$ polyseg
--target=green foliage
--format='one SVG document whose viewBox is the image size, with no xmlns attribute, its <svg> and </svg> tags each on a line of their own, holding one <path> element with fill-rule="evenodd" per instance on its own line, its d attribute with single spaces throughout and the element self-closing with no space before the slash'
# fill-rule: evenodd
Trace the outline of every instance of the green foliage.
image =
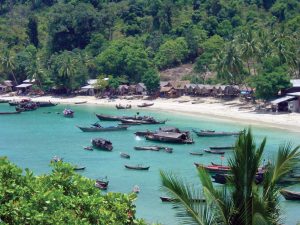
<svg viewBox="0 0 300 225">
<path fill-rule="evenodd" d="M 27 32 L 29 39 L 30 43 L 34 45 L 36 47 L 38 47 L 39 43 L 38 34 L 38 23 L 37 18 L 32 16 L 32 17 L 29 18 L 28 26 L 27 31 Z"/>
<path fill-rule="evenodd" d="M 202 190 L 198 189 L 171 173 L 161 172 L 161 179 L 163 188 L 169 196 L 175 199 L 173 202 L 178 212 L 177 216 L 181 219 L 183 224 L 215 225 L 218 224 L 235 225 L 270 224 L 274 225 L 279 223 L 281 217 L 278 200 L 280 187 L 276 184 L 295 167 L 300 156 L 300 145 L 294 148 L 289 144 L 279 146 L 275 163 L 269 162 L 267 171 L 264 175 L 263 188 L 259 189 L 256 183 L 256 175 L 262 163 L 262 158 L 266 143 L 266 138 L 257 146 L 250 130 L 241 133 L 235 144 L 233 155 L 228 161 L 231 170 L 231 174 L 227 179 L 227 183 L 222 188 L 213 185 L 210 176 L 204 168 L 199 168 L 198 174 L 202 185 Z M 200 199 L 204 197 L 206 201 L 203 203 L 196 202 L 195 199 Z"/>
<path fill-rule="evenodd" d="M 251 87 L 255 88 L 255 94 L 257 98 L 265 99 L 268 100 L 277 96 L 279 91 L 285 88 L 291 87 L 290 86 L 290 77 L 285 71 L 287 70 L 283 67 L 277 67 L 275 71 L 267 73 L 265 73 L 255 76 L 251 77 L 249 84 Z"/>
<path fill-rule="evenodd" d="M 61 53 L 57 53 L 52 55 L 50 59 L 50 65 L 52 77 L 51 77 L 57 86 L 57 88 L 63 90 L 67 93 L 81 86 L 86 83 L 87 77 L 87 68 L 83 61 L 82 56 L 78 53 L 68 51 L 64 51 Z"/>
<path fill-rule="evenodd" d="M 101 53 L 97 57 L 96 61 L 98 68 L 100 72 L 106 74 L 110 74 L 114 76 L 126 75 L 130 81 L 139 82 L 145 73 L 151 66 L 151 62 L 146 52 L 141 44 L 136 41 L 136 39 L 131 38 L 122 40 L 114 41 Z"/>
<path fill-rule="evenodd" d="M 155 61 L 158 67 L 162 69 L 163 68 L 165 68 L 173 66 L 178 65 L 183 62 L 186 58 L 188 54 L 188 46 L 184 38 L 176 38 L 178 39 L 166 41 L 165 43 L 161 45 L 155 57 Z"/>
<path fill-rule="evenodd" d="M 51 165 L 53 169 L 49 175 L 34 176 L 30 170 L 26 169 L 24 172 L 5 158 L 0 158 L 0 219 L 7 224 L 46 224 L 104 224 L 121 225 L 146 224 L 142 221 L 135 219 L 135 207 L 133 203 L 137 195 L 133 194 L 110 193 L 103 195 L 98 189 L 94 187 L 94 181 L 77 174 L 73 171 L 73 167 L 68 164 L 59 162 Z"/>
<path fill-rule="evenodd" d="M 154 69 L 150 69 L 143 75 L 142 80 L 146 87 L 149 94 L 151 94 L 155 93 L 159 90 L 160 86 L 160 80 L 159 73 Z"/>
</svg>

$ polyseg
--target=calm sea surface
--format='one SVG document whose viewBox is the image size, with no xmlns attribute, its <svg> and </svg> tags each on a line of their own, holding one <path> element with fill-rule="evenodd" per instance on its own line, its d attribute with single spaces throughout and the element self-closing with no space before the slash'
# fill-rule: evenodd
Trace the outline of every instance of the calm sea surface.
<svg viewBox="0 0 300 225">
<path fill-rule="evenodd" d="M 161 119 L 169 119 L 166 125 L 179 127 L 184 130 L 201 129 L 212 129 L 220 131 L 236 131 L 245 128 L 246 124 L 224 122 L 213 118 L 184 116 L 170 112 L 162 112 L 136 109 L 119 111 L 113 108 L 85 105 L 71 106 L 75 111 L 75 118 L 65 118 L 60 114 L 65 106 L 59 105 L 54 107 L 41 108 L 33 112 L 27 112 L 17 115 L 0 116 L 0 155 L 5 156 L 22 168 L 29 168 L 37 174 L 47 173 L 52 170 L 49 166 L 50 159 L 55 155 L 63 157 L 64 161 L 88 167 L 81 174 L 90 178 L 96 178 L 106 176 L 110 179 L 109 191 L 122 192 L 126 193 L 131 191 L 134 185 L 138 185 L 141 190 L 136 203 L 138 216 L 146 219 L 150 222 L 158 222 L 168 225 L 180 224 L 175 216 L 175 211 L 170 204 L 162 203 L 159 196 L 165 196 L 160 187 L 159 170 L 171 171 L 182 177 L 189 183 L 200 187 L 200 183 L 193 163 L 196 162 L 208 164 L 212 161 L 218 163 L 222 162 L 220 156 L 206 154 L 202 156 L 193 156 L 188 153 L 191 151 L 198 151 L 211 145 L 232 145 L 235 141 L 235 137 L 201 138 L 194 136 L 195 145 L 166 145 L 174 148 L 173 153 L 140 151 L 135 151 L 134 146 L 156 144 L 137 137 L 133 133 L 139 130 L 157 130 L 160 125 L 132 126 L 126 131 L 95 133 L 83 133 L 75 125 L 88 125 L 98 120 L 93 113 L 103 113 L 119 115 L 132 115 L 138 111 L 143 115 L 151 115 Z M 258 143 L 264 136 L 268 137 L 264 159 L 273 159 L 276 153 L 279 144 L 289 141 L 295 144 L 300 144 L 300 134 L 272 128 L 252 127 Z M 285 224 L 293 225 L 300 221 L 300 202 L 286 201 L 281 197 Z M 114 148 L 112 152 L 96 151 L 85 151 L 82 147 L 90 145 L 91 138 L 102 137 L 112 141 Z M 124 164 L 142 164 L 151 166 L 149 171 L 131 171 L 124 168 Z M 119 157 L 119 152 L 128 152 L 131 156 L 131 160 L 125 159 Z M 0 104 L 0 111 L 14 110 L 7 104 Z M 115 125 L 117 122 L 101 122 L 103 126 Z M 294 185 L 289 189 L 300 191 L 300 185 Z M 226 152 L 225 160 L 231 155 Z"/>
</svg>

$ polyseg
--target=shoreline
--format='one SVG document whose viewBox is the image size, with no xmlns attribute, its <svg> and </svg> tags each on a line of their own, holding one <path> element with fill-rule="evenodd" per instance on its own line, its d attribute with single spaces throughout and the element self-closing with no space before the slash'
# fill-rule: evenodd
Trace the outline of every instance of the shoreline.
<svg viewBox="0 0 300 225">
<path fill-rule="evenodd" d="M 246 103 L 242 103 L 237 99 L 225 101 L 218 99 L 208 97 L 198 98 L 193 98 L 189 96 L 184 96 L 176 99 L 163 99 L 159 98 L 152 101 L 154 105 L 150 107 L 146 107 L 147 110 L 160 110 L 166 112 L 173 112 L 178 114 L 187 115 L 195 117 L 209 117 L 207 118 L 231 122 L 237 122 L 248 125 L 263 126 L 296 132 L 300 132 L 300 113 L 294 113 L 280 114 L 272 113 L 257 113 L 252 111 L 251 105 L 247 105 Z M 14 100 L 18 100 L 26 98 L 30 98 L 34 101 L 50 101 L 54 103 L 77 105 L 79 105 L 75 103 L 86 102 L 81 105 L 87 104 L 92 105 L 100 105 L 113 107 L 117 104 L 123 104 L 121 105 L 131 104 L 133 109 L 143 109 L 136 106 L 144 102 L 149 102 L 149 100 L 135 99 L 123 99 L 119 98 L 114 100 L 102 99 L 98 99 L 93 96 L 59 97 L 47 96 L 36 97 L 0 95 L 0 99 Z M 197 104 L 191 104 L 191 102 L 196 100 L 200 102 Z"/>
</svg>

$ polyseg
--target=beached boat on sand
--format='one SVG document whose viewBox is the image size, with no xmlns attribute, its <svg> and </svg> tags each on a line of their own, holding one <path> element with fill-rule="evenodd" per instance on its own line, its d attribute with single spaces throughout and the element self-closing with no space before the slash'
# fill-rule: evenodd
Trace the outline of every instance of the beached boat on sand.
<svg viewBox="0 0 300 225">
<path fill-rule="evenodd" d="M 157 132 L 159 133 L 155 133 L 148 135 L 144 136 L 147 140 L 163 142 L 175 143 L 186 144 L 193 144 L 194 142 L 186 133 L 182 133 L 164 132 Z"/>
<path fill-rule="evenodd" d="M 300 192 L 296 192 L 287 190 L 285 189 L 281 189 L 283 190 L 280 190 L 281 195 L 283 195 L 283 197 L 287 200 L 300 200 Z"/>
<path fill-rule="evenodd" d="M 118 105 L 114 106 L 118 109 L 131 109 L 132 106 L 130 105 L 126 105 L 124 106 L 120 104 L 116 104 Z"/>
<path fill-rule="evenodd" d="M 93 147 L 99 149 L 108 151 L 112 151 L 113 147 L 111 142 L 102 138 L 94 138 L 93 140 L 92 138 L 92 143 Z"/>
<path fill-rule="evenodd" d="M 77 126 L 78 128 L 84 132 L 99 132 L 114 131 L 127 130 L 128 126 L 122 125 L 106 127 L 101 127 L 100 125 L 98 126 L 92 125 L 94 126 L 89 127 L 85 127 Z"/>
<path fill-rule="evenodd" d="M 140 107 L 148 107 L 154 105 L 154 103 L 143 103 L 136 106 Z"/>
<path fill-rule="evenodd" d="M 133 166 L 127 165 L 123 165 L 126 167 L 124 168 L 135 170 L 149 170 L 150 166 L 145 166 L 139 165 Z"/>
</svg>

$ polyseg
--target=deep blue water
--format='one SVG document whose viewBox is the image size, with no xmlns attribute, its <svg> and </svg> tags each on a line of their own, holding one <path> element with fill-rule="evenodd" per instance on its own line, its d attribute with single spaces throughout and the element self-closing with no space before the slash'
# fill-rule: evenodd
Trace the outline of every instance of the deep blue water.
<svg viewBox="0 0 300 225">
<path fill-rule="evenodd" d="M 235 137 L 201 138 L 194 136 L 195 145 L 175 145 L 167 144 L 175 149 L 172 154 L 162 152 L 137 151 L 132 148 L 137 145 L 151 145 L 152 143 L 141 138 L 137 138 L 133 133 L 138 130 L 153 130 L 158 129 L 160 125 L 134 126 L 125 131 L 98 133 L 83 133 L 75 125 L 88 125 L 98 120 L 93 113 L 103 113 L 119 115 L 132 115 L 138 111 L 142 114 L 154 116 L 161 119 L 169 119 L 166 125 L 179 127 L 184 130 L 201 129 L 209 129 L 235 131 L 248 127 L 247 123 L 229 122 L 206 117 L 195 117 L 167 112 L 159 112 L 152 110 L 146 110 L 134 109 L 126 111 L 119 111 L 113 108 L 87 105 L 69 105 L 75 112 L 75 118 L 65 118 L 60 114 L 65 106 L 59 105 L 51 108 L 41 108 L 33 112 L 27 112 L 17 115 L 0 116 L 0 155 L 4 155 L 19 166 L 23 168 L 29 168 L 37 174 L 50 172 L 49 162 L 53 155 L 63 156 L 64 161 L 88 167 L 81 174 L 90 178 L 96 178 L 106 176 L 110 179 L 109 191 L 124 192 L 130 192 L 134 185 L 138 185 L 141 190 L 136 203 L 137 207 L 137 215 L 146 219 L 150 222 L 158 222 L 168 225 L 179 224 L 171 204 L 161 203 L 159 196 L 165 196 L 160 187 L 159 170 L 171 171 L 182 177 L 188 182 L 200 187 L 199 180 L 193 163 L 196 162 L 208 164 L 212 161 L 218 163 L 222 162 L 220 156 L 206 154 L 202 156 L 193 156 L 188 153 L 192 151 L 198 151 L 211 145 L 232 145 L 235 141 Z M 268 139 L 264 159 L 274 159 L 279 144 L 289 141 L 295 144 L 300 144 L 300 134 L 278 129 L 253 126 L 253 131 L 258 143 L 267 135 Z M 300 221 L 299 207 L 300 203 L 287 201 L 281 198 L 285 224 L 292 225 Z M 102 137 L 112 141 L 114 148 L 112 152 L 96 151 L 83 151 L 83 146 L 90 145 L 90 140 L 95 137 Z M 139 164 L 150 165 L 150 171 L 131 171 L 124 168 L 124 164 Z M 131 156 L 130 160 L 120 158 L 119 152 L 128 152 Z M 6 104 L 0 104 L 0 111 L 14 110 Z M 113 125 L 117 122 L 102 122 L 103 126 Z M 290 189 L 300 191 L 300 185 L 294 185 Z M 230 154 L 226 153 L 225 160 Z"/>
</svg>

